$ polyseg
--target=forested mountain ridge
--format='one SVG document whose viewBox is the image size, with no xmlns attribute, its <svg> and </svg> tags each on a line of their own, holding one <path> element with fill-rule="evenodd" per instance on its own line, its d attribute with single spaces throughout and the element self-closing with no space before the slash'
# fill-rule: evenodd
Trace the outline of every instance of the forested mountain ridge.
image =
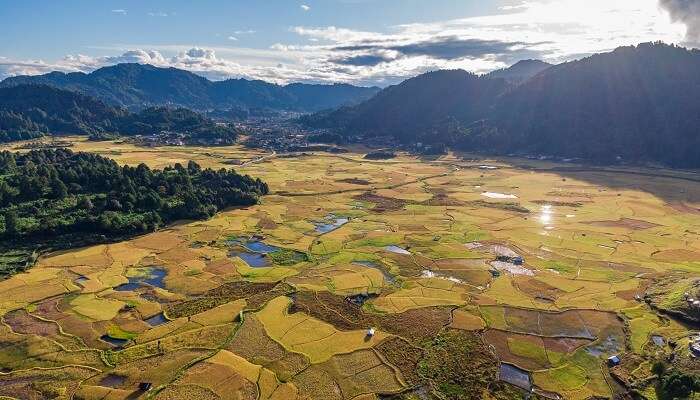
<svg viewBox="0 0 700 400">
<path fill-rule="evenodd" d="M 110 241 L 152 231 L 176 220 L 208 218 L 218 211 L 233 206 L 247 206 L 257 203 L 258 197 L 268 193 L 268 185 L 260 180 L 238 174 L 233 170 L 219 170 L 203 169 L 192 161 L 185 167 L 179 164 L 160 170 L 152 170 L 143 163 L 137 167 L 120 166 L 114 161 L 95 154 L 74 152 L 65 149 L 29 151 L 26 155 L 0 151 L 0 277 L 23 267 L 21 254 L 26 255 L 37 249 L 50 248 L 55 249 Z M 8 258 L 1 253 L 21 249 L 19 262 L 5 263 Z"/>
<path fill-rule="evenodd" d="M 98 100 L 80 93 L 60 89 L 46 85 L 20 85 L 0 89 L 0 142 L 29 139 L 39 137 L 45 134 L 77 134 L 92 135 L 108 133 L 117 133 L 129 135 L 141 134 L 150 135 L 165 131 L 185 134 L 188 141 L 196 142 L 201 141 L 220 144 L 234 143 L 237 133 L 231 128 L 217 125 L 210 120 L 195 112 L 181 108 L 151 107 L 136 113 L 131 113 L 123 109 L 109 106 Z"/>
<path fill-rule="evenodd" d="M 402 143 L 422 142 L 451 145 L 462 149 L 491 152 L 578 157 L 601 162 L 620 161 L 657 162 L 676 167 L 700 168 L 700 77 L 700 51 L 659 43 L 644 43 L 549 67 L 517 85 L 500 78 L 478 77 L 462 71 L 440 71 L 425 74 L 384 90 L 373 98 L 359 105 L 303 118 L 302 122 L 309 126 L 334 129 L 347 135 L 393 136 Z"/>
<path fill-rule="evenodd" d="M 138 110 L 153 106 L 178 106 L 198 110 L 241 108 L 250 109 L 254 108 L 311 112 L 351 104 L 355 104 L 367 99 L 378 92 L 379 88 L 360 87 L 349 85 L 292 84 L 284 86 L 258 80 L 232 79 L 221 81 L 212 81 L 188 71 L 172 68 L 161 68 L 150 65 L 129 63 L 100 68 L 88 74 L 80 72 L 70 73 L 53 72 L 37 76 L 18 76 L 5 79 L 0 85 L 4 87 L 26 84 L 45 84 L 69 90 L 78 91 L 97 98 L 108 104 Z"/>
</svg>

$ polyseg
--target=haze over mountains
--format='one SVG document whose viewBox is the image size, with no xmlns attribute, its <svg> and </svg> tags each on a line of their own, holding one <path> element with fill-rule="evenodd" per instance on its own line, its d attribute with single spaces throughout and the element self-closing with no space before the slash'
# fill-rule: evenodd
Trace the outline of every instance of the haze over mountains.
<svg viewBox="0 0 700 400">
<path fill-rule="evenodd" d="M 376 87 L 359 87 L 345 84 L 323 85 L 298 83 L 282 86 L 258 80 L 232 79 L 221 81 L 212 81 L 188 71 L 174 68 L 161 68 L 150 65 L 128 63 L 101 68 L 88 74 L 80 72 L 70 73 L 54 72 L 36 76 L 19 76 L 8 78 L 1 82 L 0 86 L 5 87 L 27 84 L 44 84 L 70 90 L 78 91 L 97 98 L 108 104 L 137 110 L 156 105 L 163 105 L 185 107 L 196 110 L 227 109 L 233 108 L 252 109 L 265 109 L 307 112 L 317 111 L 360 102 L 369 98 L 380 90 Z"/>
<path fill-rule="evenodd" d="M 383 90 L 373 98 L 361 104 L 303 118 L 302 122 L 311 127 L 333 129 L 348 135 L 391 136 L 404 143 L 440 144 L 484 152 L 547 155 L 585 159 L 602 162 L 628 161 L 643 162 L 658 162 L 677 167 L 700 167 L 700 52 L 662 43 L 645 43 L 542 69 L 520 79 L 503 79 L 517 74 L 505 70 L 481 77 L 464 71 L 440 71 L 424 74 Z M 513 69 L 528 69 L 516 64 Z"/>
</svg>

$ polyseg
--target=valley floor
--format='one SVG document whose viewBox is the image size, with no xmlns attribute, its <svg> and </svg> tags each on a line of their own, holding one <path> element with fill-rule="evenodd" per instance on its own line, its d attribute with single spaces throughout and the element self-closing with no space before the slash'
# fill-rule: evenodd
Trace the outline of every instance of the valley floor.
<svg viewBox="0 0 700 400">
<path fill-rule="evenodd" d="M 653 363 L 674 354 L 673 367 L 696 374 L 699 369 L 689 350 L 691 327 L 660 313 L 657 309 L 686 312 L 684 293 L 700 289 L 700 183 L 692 172 L 587 169 L 523 160 L 471 159 L 458 153 L 427 161 L 406 154 L 387 161 L 364 161 L 362 151 L 345 154 L 273 155 L 236 146 L 204 148 L 188 147 L 140 148 L 129 144 L 74 139 L 74 150 L 95 152 L 127 165 L 142 163 L 158 168 L 193 159 L 204 167 L 232 168 L 267 181 L 272 192 L 258 206 L 222 212 L 208 221 L 181 224 L 134 240 L 44 255 L 33 269 L 0 282 L 0 396 L 39 398 L 125 399 L 138 397 L 238 399 L 376 399 L 379 395 L 415 398 L 479 399 L 523 397 L 530 389 L 543 398 L 587 399 L 596 396 L 607 398 L 634 383 L 644 397 L 655 399 Z M 607 357 L 620 356 L 621 365 L 608 368 Z"/>
</svg>

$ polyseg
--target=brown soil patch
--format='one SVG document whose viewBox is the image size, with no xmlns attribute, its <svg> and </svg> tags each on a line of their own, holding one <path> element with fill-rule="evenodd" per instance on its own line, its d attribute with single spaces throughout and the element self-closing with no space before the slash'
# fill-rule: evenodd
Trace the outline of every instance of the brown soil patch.
<svg viewBox="0 0 700 400">
<path fill-rule="evenodd" d="M 75 367 L 64 367 L 64 368 L 52 370 L 36 370 L 18 371 L 5 375 L 0 375 L 0 396 L 5 396 L 12 398 L 31 400 L 40 400 L 54 397 L 57 392 L 61 392 L 65 398 L 71 398 L 77 389 L 81 381 L 94 374 L 93 370 L 87 368 Z"/>
<path fill-rule="evenodd" d="M 224 259 L 215 260 L 207 263 L 206 268 L 205 266 L 204 271 L 217 275 L 229 275 L 231 274 L 238 275 L 237 269 L 235 264 L 231 260 L 227 258 L 222 258 Z"/>
<path fill-rule="evenodd" d="M 33 334 L 46 337 L 56 336 L 60 334 L 58 325 L 52 322 L 48 322 L 35 317 L 27 313 L 27 311 L 22 309 L 9 312 L 3 317 L 4 322 L 8 324 L 15 333 L 24 334 Z"/>
<path fill-rule="evenodd" d="M 585 204 L 584 203 L 579 201 L 572 201 L 568 202 L 564 201 L 548 200 L 536 200 L 532 201 L 533 204 L 542 205 L 549 205 L 559 207 L 570 207 L 574 208 L 581 207 Z"/>
<path fill-rule="evenodd" d="M 590 225 L 601 227 L 624 228 L 634 230 L 640 230 L 649 229 L 660 225 L 653 223 L 641 220 L 634 219 L 628 218 L 622 218 L 616 221 L 598 221 L 588 222 L 589 226 Z"/>
<path fill-rule="evenodd" d="M 581 347 L 591 343 L 591 341 L 585 339 L 563 338 L 552 338 L 544 337 L 542 339 L 547 350 L 567 354 L 572 353 Z"/>
<path fill-rule="evenodd" d="M 375 205 L 372 209 L 372 211 L 379 213 L 394 211 L 403 209 L 407 205 L 412 203 L 409 201 L 397 198 L 392 198 L 386 197 L 370 192 L 367 192 L 354 196 L 353 199 L 370 203 L 374 203 Z"/>
<path fill-rule="evenodd" d="M 281 292 L 273 290 L 277 284 L 259 283 L 253 283 L 241 281 L 224 284 L 208 291 L 202 296 L 192 299 L 169 304 L 165 306 L 165 311 L 169 318 L 173 319 L 181 317 L 188 317 L 197 314 L 238 299 L 246 299 L 249 307 L 256 310 L 270 299 L 276 297 Z"/>
<path fill-rule="evenodd" d="M 336 181 L 342 183 L 346 183 L 358 185 L 368 185 L 372 183 L 368 181 L 363 179 L 353 178 L 347 178 Z"/>
<path fill-rule="evenodd" d="M 682 249 L 673 249 L 671 250 L 666 250 L 655 253 L 651 255 L 654 260 L 668 262 L 689 262 L 700 261 L 700 252 L 690 250 Z"/>
<path fill-rule="evenodd" d="M 531 297 L 536 299 L 554 302 L 563 292 L 559 289 L 532 277 L 518 276 L 514 280 L 515 286 L 521 291 Z"/>
<path fill-rule="evenodd" d="M 423 205 L 432 206 L 464 206 L 465 202 L 452 198 L 447 195 L 442 193 L 437 193 L 432 198 L 422 202 Z"/>
<path fill-rule="evenodd" d="M 422 379 L 418 373 L 418 367 L 420 360 L 423 356 L 423 349 L 414 346 L 407 341 L 398 337 L 393 337 L 384 341 L 375 347 L 385 359 L 399 370 L 405 383 L 409 386 L 414 386 L 420 383 Z"/>
</svg>

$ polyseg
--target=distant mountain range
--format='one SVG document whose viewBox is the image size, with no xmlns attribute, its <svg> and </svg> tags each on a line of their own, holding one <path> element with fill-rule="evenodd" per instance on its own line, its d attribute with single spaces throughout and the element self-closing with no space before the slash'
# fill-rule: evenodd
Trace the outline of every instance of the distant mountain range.
<svg viewBox="0 0 700 400">
<path fill-rule="evenodd" d="M 124 109 L 110 106 L 97 99 L 83 94 L 46 85 L 20 85 L 10 87 L 0 88 L 0 142 L 31 139 L 48 134 L 81 134 L 86 135 L 119 134 L 130 135 L 141 134 L 152 135 L 163 131 L 186 134 L 185 142 L 207 144 L 229 144 L 235 141 L 237 132 L 231 128 L 219 125 L 198 113 L 183 108 L 161 107 L 152 107 L 133 113 Z"/>
<path fill-rule="evenodd" d="M 324 110 L 361 102 L 371 97 L 381 89 L 374 87 L 360 87 L 344 84 L 325 85 L 297 83 L 283 86 L 258 80 L 232 79 L 221 81 L 212 81 L 190 72 L 174 68 L 162 68 L 141 64 L 119 64 L 114 66 L 104 67 L 87 74 L 80 72 L 72 73 L 52 72 L 44 75 L 11 77 L 0 82 L 0 87 L 8 87 L 25 84 L 43 84 L 69 90 L 78 91 L 101 100 L 107 104 L 137 110 L 153 106 L 171 106 L 184 107 L 196 110 L 261 109 L 308 112 Z"/>
<path fill-rule="evenodd" d="M 452 146 L 467 150 L 490 152 L 561 156 L 603 162 L 629 161 L 640 162 L 657 162 L 676 167 L 700 168 L 700 51 L 659 43 L 647 43 L 623 48 L 554 66 L 535 61 L 525 61 L 507 69 L 480 76 L 461 71 L 440 71 L 427 73 L 383 90 L 374 97 L 358 105 L 304 117 L 301 121 L 309 127 L 328 128 L 347 135 L 392 136 L 404 143 L 419 142 Z"/>
</svg>

